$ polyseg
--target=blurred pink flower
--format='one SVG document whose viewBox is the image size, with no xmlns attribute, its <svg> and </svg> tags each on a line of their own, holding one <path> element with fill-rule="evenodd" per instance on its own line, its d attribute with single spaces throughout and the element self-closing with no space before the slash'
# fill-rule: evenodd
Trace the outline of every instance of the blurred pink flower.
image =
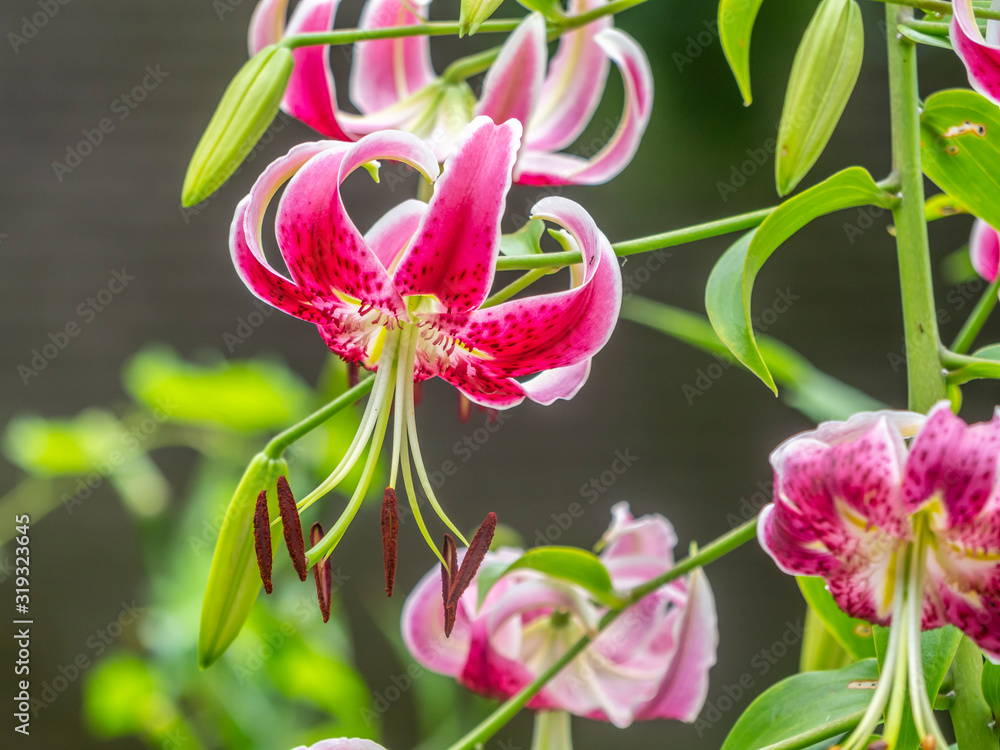
<svg viewBox="0 0 1000 750">
<path fill-rule="evenodd" d="M 321 741 L 308 747 L 302 745 L 292 750 L 386 750 L 381 746 L 369 740 L 361 739 L 335 738 Z"/>
<path fill-rule="evenodd" d="M 715 663 L 718 636 L 714 596 L 701 569 L 662 587 L 625 612 L 527 704 L 534 710 L 560 710 L 626 727 L 635 720 L 671 718 L 694 722 L 707 696 L 709 668 Z M 443 615 L 438 569 L 428 573 L 406 600 L 402 620 L 403 639 L 416 659 L 430 670 L 455 677 L 460 683 L 480 694 L 500 699 L 510 697 L 540 674 L 585 633 L 593 632 L 606 610 L 594 604 L 583 589 L 532 571 L 518 571 L 498 580 L 478 607 L 477 579 L 459 602 L 456 626 L 449 640 L 442 636 Z M 626 590 L 671 569 L 676 538 L 669 522 L 657 514 L 634 519 L 625 503 L 614 506 L 612 523 L 604 537 L 601 556 L 617 589 Z M 507 548 L 488 554 L 483 566 L 510 564 L 522 551 Z"/>
<path fill-rule="evenodd" d="M 548 64 L 545 20 L 540 14 L 529 15 L 510 36 L 484 80 L 479 101 L 465 82 L 449 82 L 437 76 L 431 64 L 429 36 L 361 41 L 350 47 L 337 47 L 353 60 L 348 95 L 361 114 L 340 111 L 329 61 L 332 47 L 305 47 L 294 50 L 295 68 L 283 102 L 284 110 L 328 137 L 350 141 L 380 130 L 397 129 L 415 133 L 427 141 L 441 162 L 450 153 L 462 129 L 475 117 L 483 114 L 498 123 L 514 118 L 524 127 L 524 139 L 514 173 L 514 181 L 523 184 L 598 184 L 608 181 L 628 165 L 636 151 L 651 114 L 653 89 L 651 69 L 644 52 L 631 37 L 613 27 L 610 15 L 562 35 L 555 58 Z M 248 31 L 251 55 L 291 34 L 330 31 L 340 0 L 300 0 L 285 29 L 286 0 L 260 0 Z M 587 149 L 586 158 L 560 152 L 581 136 L 601 100 L 611 60 L 620 68 L 625 84 L 625 101 L 621 122 L 610 136 L 602 134 L 603 146 Z M 367 0 L 359 28 L 373 29 L 422 23 L 430 0 Z M 576 14 L 605 5 L 604 0 L 571 0 L 570 11 Z"/>
<path fill-rule="evenodd" d="M 953 47 L 967 69 L 970 84 L 975 90 L 995 103 L 1000 104 L 1000 21 L 988 20 L 986 24 L 987 32 L 985 40 L 980 30 L 974 12 L 974 7 L 971 0 L 953 0 L 953 14 L 950 30 L 950 36 Z"/>
<path fill-rule="evenodd" d="M 976 272 L 983 278 L 991 283 L 995 281 L 1000 273 L 1000 236 L 997 231 L 983 220 L 977 218 L 973 226 L 969 247 L 972 264 Z"/>
</svg>

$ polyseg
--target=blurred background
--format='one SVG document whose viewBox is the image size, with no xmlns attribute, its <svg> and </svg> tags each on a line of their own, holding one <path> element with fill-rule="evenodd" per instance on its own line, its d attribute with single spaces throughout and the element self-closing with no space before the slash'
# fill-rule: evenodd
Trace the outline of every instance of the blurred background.
<svg viewBox="0 0 1000 750">
<path fill-rule="evenodd" d="M 400 645 L 397 624 L 403 598 L 434 561 L 411 526 L 404 525 L 396 598 L 384 599 L 376 504 L 361 514 L 332 559 L 339 582 L 332 623 L 322 627 L 311 584 L 299 588 L 283 566 L 271 602 L 257 605 L 251 624 L 220 664 L 199 673 L 195 660 L 198 612 L 219 523 L 245 462 L 272 435 L 345 385 L 312 325 L 259 308 L 232 269 L 226 241 L 234 208 L 265 164 L 314 134 L 294 121 L 278 120 L 247 164 L 220 192 L 195 209 L 180 208 L 180 188 L 189 156 L 229 80 L 244 61 L 251 0 L 176 0 L 166 3 L 102 0 L 5 0 L 0 8 L 0 175 L 0 338 L 0 425 L 5 425 L 0 480 L 0 533 L 9 540 L 15 513 L 31 515 L 31 680 L 37 703 L 29 739 L 12 734 L 14 550 L 0 547 L 0 694 L 5 697 L 2 746 L 39 748 L 286 748 L 336 734 L 366 734 L 395 749 L 443 747 L 486 713 L 490 705 L 415 667 Z M 659 511 L 674 522 L 682 544 L 708 541 L 748 518 L 770 497 L 768 453 L 778 442 L 814 422 L 741 369 L 624 319 L 577 399 L 547 407 L 522 404 L 487 434 L 483 412 L 460 423 L 452 387 L 429 382 L 417 413 L 429 471 L 451 459 L 459 468 L 438 493 L 456 523 L 473 529 L 491 509 L 529 545 L 554 542 L 590 547 L 607 527 L 611 504 L 627 499 L 636 515 Z M 815 4 L 792 0 L 765 1 L 753 37 L 754 106 L 745 109 L 717 42 L 715 2 L 650 1 L 617 21 L 645 47 L 656 73 L 655 109 L 641 150 L 629 168 L 609 186 L 559 191 L 583 203 L 613 242 L 775 204 L 771 155 L 788 69 Z M 816 222 L 789 241 L 761 272 L 754 300 L 762 331 L 791 345 L 821 370 L 892 406 L 905 407 L 906 389 L 894 248 L 886 214 L 855 209 Z M 576 748 L 715 747 L 754 695 L 796 669 L 804 606 L 794 584 L 752 544 L 708 568 L 718 603 L 721 639 L 706 709 L 697 725 L 655 721 L 620 731 L 596 722 L 574 719 Z M 803 186 L 850 164 L 864 165 L 878 180 L 889 172 L 883 7 L 866 3 L 866 58 L 861 80 L 830 146 Z M 731 236 L 626 261 L 626 291 L 703 314 L 704 281 Z M 950 342 L 985 287 L 944 261 L 967 241 L 971 218 L 962 216 L 931 225 L 942 337 Z M 293 455 L 292 473 L 301 490 L 339 454 L 357 416 L 347 412 Z M 351 206 L 362 228 L 416 188 L 409 184 L 392 190 L 355 178 Z M 949 52 L 921 47 L 922 91 L 965 85 L 964 72 Z M 610 469 L 619 450 L 637 459 L 565 530 L 554 517 L 582 498 L 582 487 Z M 612 71 L 605 101 L 577 148 L 582 151 L 620 116 L 621 81 Z M 963 417 L 987 419 L 997 398 L 996 385 L 967 385 Z M 499 39 L 435 40 L 438 67 Z M 530 745 L 530 720 L 521 716 L 486 746 L 511 750 Z M 509 214 L 523 217 L 542 191 L 516 188 L 508 199 Z M 354 26 L 361 3 L 345 0 L 337 25 Z M 457 18 L 457 2 L 438 0 L 432 17 Z M 340 501 L 333 497 L 322 508 L 329 524 Z M 980 343 L 996 341 L 1000 331 L 994 320 Z M 508 1 L 497 16 L 521 12 Z M 77 149 L 90 131 L 93 149 Z"/>
</svg>

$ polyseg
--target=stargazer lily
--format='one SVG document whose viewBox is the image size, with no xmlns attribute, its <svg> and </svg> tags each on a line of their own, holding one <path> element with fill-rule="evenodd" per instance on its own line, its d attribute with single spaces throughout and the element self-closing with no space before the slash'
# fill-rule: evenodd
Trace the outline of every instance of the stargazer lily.
<svg viewBox="0 0 1000 750">
<path fill-rule="evenodd" d="M 791 574 L 822 577 L 838 605 L 850 615 L 892 628 L 880 682 L 868 711 L 843 748 L 849 750 L 865 747 L 893 691 L 904 690 L 908 673 L 915 725 L 922 737 L 933 737 L 939 747 L 946 747 L 925 690 L 920 651 L 920 631 L 952 624 L 964 631 L 993 661 L 1000 658 L 1000 409 L 990 422 L 970 426 L 951 413 L 949 402 L 939 402 L 926 417 L 908 412 L 861 413 L 844 422 L 829 422 L 785 442 L 770 455 L 775 475 L 774 502 L 762 509 L 758 529 L 759 541 L 783 571 Z"/>
<path fill-rule="evenodd" d="M 995 103 L 1000 104 L 1000 21 L 988 20 L 986 24 L 987 33 L 985 39 L 979 28 L 974 12 L 973 0 L 952 0 L 953 15 L 950 27 L 950 38 L 954 49 L 967 69 L 970 84 L 978 92 Z M 995 9 L 1000 8 L 1000 3 L 994 1 L 991 7 Z"/>
<path fill-rule="evenodd" d="M 294 50 L 295 67 L 283 101 L 283 109 L 327 137 L 352 141 L 379 130 L 398 129 L 414 133 L 428 141 L 440 162 L 450 153 L 460 132 L 475 116 L 486 115 L 498 123 L 514 118 L 525 128 L 522 148 L 514 172 L 514 181 L 521 184 L 601 184 L 621 172 L 634 156 L 651 114 L 653 89 L 651 68 L 643 50 L 630 36 L 613 27 L 610 15 L 562 35 L 552 65 L 548 64 L 545 19 L 538 13 L 529 15 L 509 37 L 487 75 L 478 101 L 466 82 L 450 82 L 437 77 L 431 64 L 428 36 L 362 41 L 354 45 L 349 94 L 360 115 L 340 111 L 329 63 L 330 47 L 305 47 Z M 261 0 L 253 15 L 248 39 L 251 56 L 288 34 L 328 31 L 332 26 L 339 0 L 300 0 L 285 29 L 286 0 Z M 585 156 L 560 153 L 582 134 L 601 99 L 611 60 L 619 67 L 625 83 L 625 102 L 621 121 L 613 133 L 600 135 L 601 144 L 584 148 Z M 373 29 L 422 23 L 430 0 L 368 0 L 361 15 L 360 29 Z M 584 12 L 605 4 L 602 0 L 571 0 L 570 12 Z"/>
<path fill-rule="evenodd" d="M 441 171 L 429 146 L 413 134 L 387 130 L 351 143 L 328 141 L 300 145 L 269 166 L 237 209 L 231 233 L 231 250 L 238 273 L 253 293 L 272 306 L 316 325 L 329 348 L 345 360 L 376 372 L 372 392 L 354 440 L 334 473 L 298 504 L 300 512 L 339 483 L 371 445 L 360 484 L 340 519 L 306 554 L 310 565 L 326 558 L 343 535 L 367 490 L 395 402 L 391 478 L 382 520 L 388 547 L 394 547 L 396 522 L 393 516 L 397 475 L 400 466 L 416 520 L 428 544 L 438 553 L 419 514 L 409 456 L 432 507 L 457 536 L 465 541 L 441 509 L 422 462 L 414 417 L 414 383 L 439 376 L 475 403 L 506 410 L 528 398 L 544 405 L 574 396 L 588 378 L 591 357 L 607 343 L 616 322 L 622 295 L 621 273 L 611 245 L 582 207 L 562 197 L 549 197 L 534 205 L 533 216 L 557 224 L 563 245 L 581 251 L 583 262 L 573 269 L 570 290 L 487 304 L 500 246 L 500 225 L 522 128 L 515 119 L 499 125 L 482 116 L 468 125 Z M 384 215 L 363 235 L 345 211 L 340 186 L 353 171 L 380 158 L 407 163 L 436 184 L 430 201 L 407 200 Z M 261 226 L 269 200 L 284 181 L 289 181 L 276 211 L 276 236 L 288 277 L 269 266 L 261 247 Z M 387 589 L 395 563 L 393 550 L 386 558 Z"/>
</svg>

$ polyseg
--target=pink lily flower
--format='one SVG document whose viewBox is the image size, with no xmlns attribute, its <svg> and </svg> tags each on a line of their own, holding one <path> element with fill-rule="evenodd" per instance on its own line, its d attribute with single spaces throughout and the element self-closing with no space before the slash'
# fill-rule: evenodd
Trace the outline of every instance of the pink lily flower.
<svg viewBox="0 0 1000 750">
<path fill-rule="evenodd" d="M 971 262 L 976 272 L 988 282 L 995 282 L 1000 272 L 1000 234 L 992 227 L 981 219 L 977 218 L 973 226 L 969 245 Z"/>
<path fill-rule="evenodd" d="M 653 84 L 649 62 L 640 46 L 606 17 L 562 35 L 555 58 L 548 65 L 545 20 L 540 14 L 529 15 L 510 36 L 484 81 L 478 102 L 468 84 L 439 79 L 432 68 L 428 36 L 356 42 L 348 95 L 361 114 L 340 111 L 329 65 L 330 47 L 308 47 L 295 50 L 295 68 L 283 102 L 284 110 L 329 138 L 351 141 L 380 130 L 397 129 L 415 133 L 428 142 L 441 162 L 449 154 L 464 126 L 476 116 L 487 116 L 498 123 L 514 118 L 524 127 L 523 145 L 514 173 L 514 181 L 521 184 L 598 184 L 608 181 L 624 169 L 634 156 L 651 114 Z M 285 29 L 286 0 L 260 0 L 250 24 L 249 47 L 252 55 L 288 34 L 328 31 L 332 26 L 339 0 L 300 0 Z M 561 152 L 581 135 L 600 101 L 612 60 L 620 70 L 625 83 L 626 96 L 621 122 L 605 144 L 586 158 Z M 367 0 L 359 28 L 372 29 L 421 23 L 431 0 Z M 579 13 L 604 5 L 604 0 L 571 0 L 570 12 Z"/>
<path fill-rule="evenodd" d="M 992 660 L 1000 660 L 1000 470 L 1000 409 L 990 422 L 970 426 L 952 414 L 948 401 L 938 403 L 925 418 L 909 412 L 859 413 L 846 422 L 831 422 L 787 440 L 772 453 L 775 481 L 774 502 L 762 509 L 758 529 L 760 543 L 783 571 L 796 575 L 821 576 L 841 609 L 853 616 L 893 628 L 882 674 L 891 675 L 898 658 L 907 659 L 914 714 L 921 736 L 933 735 L 940 745 L 943 740 L 926 697 L 919 648 L 919 631 L 954 624 L 976 642 Z M 893 679 L 881 680 L 869 713 L 845 749 L 864 746 L 893 688 Z M 909 448 L 904 439 L 914 437 Z"/>
<path fill-rule="evenodd" d="M 950 28 L 950 38 L 954 49 L 967 69 L 969 81 L 973 89 L 995 103 L 1000 104 L 1000 22 L 993 20 L 986 21 L 987 32 L 985 40 L 976 21 L 972 0 L 953 0 L 953 15 Z"/>
<path fill-rule="evenodd" d="M 481 116 L 468 125 L 440 173 L 435 155 L 419 137 L 398 131 L 379 132 L 354 143 L 327 141 L 300 145 L 269 166 L 237 209 L 231 233 L 231 253 L 239 275 L 255 295 L 272 306 L 314 324 L 330 349 L 347 361 L 376 372 L 373 388 L 357 435 L 338 468 L 297 506 L 300 511 L 341 482 L 371 444 L 359 487 L 336 525 L 307 554 L 310 565 L 328 556 L 357 511 L 371 479 L 395 400 L 390 488 L 383 513 L 386 544 L 393 545 L 396 474 L 401 466 L 413 510 L 426 541 L 440 555 L 420 516 L 410 470 L 410 455 L 432 507 L 459 538 L 464 539 L 439 506 L 421 458 L 414 416 L 414 383 L 438 376 L 457 387 L 469 400 L 495 409 L 507 409 L 528 398 L 542 404 L 572 398 L 588 379 L 591 358 L 610 338 L 621 304 L 622 282 L 617 259 L 610 244 L 581 206 L 561 197 L 549 197 L 534 205 L 533 216 L 560 225 L 564 242 L 582 252 L 583 262 L 573 269 L 570 290 L 487 304 L 500 246 L 500 225 L 522 127 L 514 120 L 498 125 Z M 339 187 L 350 173 L 378 158 L 407 163 L 436 184 L 429 203 L 409 199 L 388 212 L 363 236 L 345 211 Z M 276 214 L 276 237 L 289 277 L 269 266 L 261 247 L 261 226 L 269 199 L 288 180 Z M 387 580 L 395 566 L 394 547 L 386 553 Z"/>
<path fill-rule="evenodd" d="M 323 740 L 308 747 L 302 745 L 292 750 L 387 750 L 381 746 L 369 740 L 360 739 L 336 738 L 334 739 Z"/>
<path fill-rule="evenodd" d="M 527 704 L 533 710 L 560 710 L 624 727 L 636 720 L 667 718 L 695 721 L 708 692 L 708 671 L 715 662 L 718 636 L 714 596 L 703 572 L 698 570 L 665 586 L 622 614 Z M 594 604 L 582 589 L 532 571 L 518 571 L 498 580 L 478 607 L 478 577 L 459 601 L 456 624 L 450 639 L 441 635 L 445 615 L 441 605 L 439 572 L 434 568 L 421 581 L 405 602 L 402 618 L 403 639 L 411 653 L 427 669 L 453 677 L 469 689 L 492 698 L 507 699 L 533 680 L 584 634 L 593 632 L 606 610 Z M 627 589 L 665 572 L 672 566 L 676 537 L 670 523 L 659 514 L 633 519 L 626 502 L 613 507 L 613 522 L 604 537 L 601 556 L 617 589 Z M 487 554 L 484 565 L 504 566 L 519 557 L 522 551 L 506 548 Z"/>
</svg>

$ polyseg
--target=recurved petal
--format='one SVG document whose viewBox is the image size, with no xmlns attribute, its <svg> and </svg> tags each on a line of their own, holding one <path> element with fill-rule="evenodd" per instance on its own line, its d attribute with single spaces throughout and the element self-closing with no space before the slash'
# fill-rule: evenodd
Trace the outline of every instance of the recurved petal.
<svg viewBox="0 0 1000 750">
<path fill-rule="evenodd" d="M 604 146 L 590 158 L 526 148 L 519 159 L 516 180 L 520 184 L 548 185 L 553 184 L 602 184 L 618 174 L 629 164 L 636 152 L 651 115 L 653 95 L 653 80 L 649 62 L 643 50 L 631 37 L 617 29 L 605 29 L 595 36 L 595 41 L 618 67 L 624 79 L 626 95 L 622 118 L 615 132 Z"/>
<path fill-rule="evenodd" d="M 689 577 L 688 598 L 681 617 L 677 620 L 673 641 L 675 646 L 669 666 L 660 683 L 656 696 L 636 712 L 636 719 L 668 718 L 691 722 L 695 721 L 703 706 L 708 693 L 708 672 L 717 661 L 718 625 L 714 596 L 704 572 L 700 568 L 693 571 Z"/>
<path fill-rule="evenodd" d="M 474 111 L 475 115 L 486 115 L 498 124 L 511 119 L 517 119 L 522 125 L 529 122 L 543 84 L 547 58 L 545 19 L 537 12 L 528 16 L 506 40 L 498 57 L 485 77 L 479 102 Z"/>
<path fill-rule="evenodd" d="M 678 539 L 670 522 L 660 514 L 652 514 L 636 519 L 632 516 L 628 503 L 621 502 L 612 507 L 612 522 L 602 539 L 603 548 L 600 554 L 601 560 L 609 570 L 616 587 L 623 590 L 645 582 L 667 571 L 673 564 L 673 551 Z"/>
<path fill-rule="evenodd" d="M 493 280 L 500 238 L 500 222 L 511 181 L 511 172 L 520 142 L 521 125 L 514 120 L 497 126 L 486 117 L 478 117 L 466 128 L 455 150 L 446 162 L 423 221 L 408 251 L 401 260 L 393 277 L 397 289 L 404 295 L 433 295 L 450 312 L 465 312 L 479 307 L 486 298 Z"/>
<path fill-rule="evenodd" d="M 591 357 L 604 346 L 612 333 L 620 309 L 622 290 L 620 269 L 610 244 L 584 209 L 573 201 L 559 197 L 549 197 L 539 202 L 533 209 L 533 216 L 560 224 L 569 232 L 568 241 L 581 249 L 584 263 L 583 284 L 567 291 L 514 300 L 466 315 L 442 314 L 428 317 L 433 327 L 448 333 L 465 344 L 469 350 L 483 352 L 491 369 L 512 377 L 523 376 L 579 363 Z"/>
<path fill-rule="evenodd" d="M 266 47 L 279 42 L 284 36 L 285 23 L 288 0 L 260 0 L 251 17 L 248 33 L 248 47 L 251 58 Z"/>
<path fill-rule="evenodd" d="M 362 41 L 355 44 L 350 81 L 350 98 L 362 113 L 372 113 L 395 104 L 434 80 L 435 76 L 430 57 L 429 36 L 419 35 L 405 38 Z M 424 16 L 431 0 L 367 0 L 360 22 L 361 29 L 374 29 L 423 23 L 427 20 L 415 14 L 414 9 Z"/>
<path fill-rule="evenodd" d="M 417 200 L 408 200 L 396 206 L 388 212 L 373 225 L 365 235 L 365 240 L 385 268 L 389 270 L 412 238 L 426 210 L 426 204 Z"/>
<path fill-rule="evenodd" d="M 1000 600 L 996 597 L 997 585 L 996 570 L 993 578 L 991 591 L 985 592 L 961 588 L 946 579 L 939 579 L 933 582 L 936 586 L 944 619 L 959 628 L 975 642 L 994 663 L 1000 663 Z"/>
<path fill-rule="evenodd" d="M 997 494 L 998 468 L 1000 461 L 1000 412 L 989 422 L 970 426 L 953 414 L 947 401 L 941 401 L 931 410 L 926 423 L 912 444 L 906 466 L 904 496 L 907 510 L 913 513 L 935 498 L 941 501 L 945 516 L 944 529 L 952 529 L 976 523 L 969 529 L 971 546 L 981 546 L 973 540 L 995 537 L 1000 529 L 1000 521 L 994 508 L 988 519 L 979 516 Z"/>
<path fill-rule="evenodd" d="M 344 130 L 338 120 L 334 80 L 329 65 L 330 46 L 307 46 L 293 50 L 295 65 L 282 104 L 284 111 L 328 137 L 340 140 L 353 140 Z M 331 29 L 339 0 L 301 0 L 293 12 L 285 35 L 327 31 Z"/>
<path fill-rule="evenodd" d="M 790 575 L 827 576 L 840 568 L 842 563 L 825 548 L 807 523 L 785 504 L 773 503 L 762 508 L 758 520 L 757 534 L 759 543 L 782 571 Z"/>
<path fill-rule="evenodd" d="M 611 17 L 604 17 L 560 37 L 557 50 L 550 63 L 538 100 L 525 131 L 525 149 L 532 151 L 558 151 L 570 145 L 582 132 L 590 120 L 603 94 L 610 63 L 608 56 L 594 39 L 599 32 L 612 27 Z M 567 13 L 574 15 L 605 5 L 603 0 L 571 0 Z"/>
<path fill-rule="evenodd" d="M 984 40 L 976 22 L 972 0 L 953 0 L 953 16 L 950 28 L 950 36 L 953 47 L 967 69 L 969 81 L 974 89 L 995 103 L 1000 104 L 1000 47 L 995 43 L 995 39 L 990 41 Z M 987 29 L 991 31 L 990 24 L 995 26 L 996 22 L 990 21 Z"/>
<path fill-rule="evenodd" d="M 542 405 L 550 405 L 557 400 L 568 400 L 573 398 L 585 384 L 589 377 L 591 366 L 591 360 L 587 359 L 576 364 L 548 370 L 539 374 L 520 384 L 525 395 L 533 401 Z"/>
<path fill-rule="evenodd" d="M 981 219 L 976 219 L 973 227 L 969 246 L 971 262 L 976 272 L 989 282 L 995 281 L 1000 273 L 1000 236 L 994 228 Z"/>
</svg>

